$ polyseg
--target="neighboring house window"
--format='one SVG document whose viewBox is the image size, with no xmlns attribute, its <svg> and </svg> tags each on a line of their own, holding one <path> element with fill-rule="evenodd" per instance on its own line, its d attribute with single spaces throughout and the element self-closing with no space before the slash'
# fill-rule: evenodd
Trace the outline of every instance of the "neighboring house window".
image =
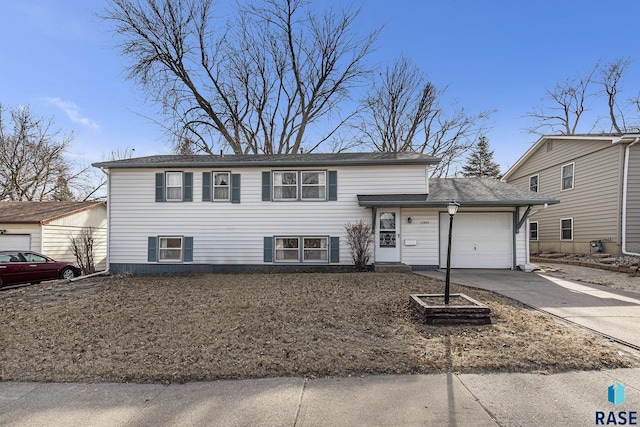
<svg viewBox="0 0 640 427">
<path fill-rule="evenodd" d="M 564 218 L 560 220 L 561 224 L 561 240 L 573 240 L 573 218 Z"/>
<path fill-rule="evenodd" d="M 182 188 L 183 181 L 182 172 L 166 172 L 166 201 L 182 201 L 183 197 L 182 195 L 183 187 Z"/>
<path fill-rule="evenodd" d="M 297 181 L 297 172 L 293 171 L 285 171 L 283 172 L 273 172 L 273 194 L 274 200 L 297 200 L 297 190 L 298 186 Z"/>
<path fill-rule="evenodd" d="M 285 237 L 281 238 L 275 238 L 275 262 L 299 262 L 299 238 Z"/>
<path fill-rule="evenodd" d="M 182 261 L 182 237 L 159 237 L 159 261 L 163 262 L 178 262 Z"/>
<path fill-rule="evenodd" d="M 315 238 L 303 238 L 303 262 L 328 262 L 328 239 L 325 237 L 318 238 L 314 237 Z"/>
<path fill-rule="evenodd" d="M 534 175 L 529 178 L 529 185 L 530 191 L 536 192 L 537 193 L 538 192 L 539 184 L 539 175 Z"/>
<path fill-rule="evenodd" d="M 529 239 L 533 241 L 537 241 L 538 239 L 538 221 L 533 221 L 529 223 L 530 231 Z"/>
<path fill-rule="evenodd" d="M 574 173 L 575 163 L 573 163 L 562 166 L 562 179 L 561 190 L 569 190 L 574 188 Z"/>
<path fill-rule="evenodd" d="M 326 172 L 322 171 L 303 171 L 301 174 L 301 196 L 302 200 L 326 200 Z"/>
<path fill-rule="evenodd" d="M 213 201 L 221 200 L 228 201 L 230 198 L 230 172 L 214 172 L 213 195 Z"/>
</svg>

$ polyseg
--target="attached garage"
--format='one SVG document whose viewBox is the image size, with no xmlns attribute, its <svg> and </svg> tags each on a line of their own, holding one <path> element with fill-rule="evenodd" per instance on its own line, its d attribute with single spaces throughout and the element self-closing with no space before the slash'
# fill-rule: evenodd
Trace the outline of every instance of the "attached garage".
<svg viewBox="0 0 640 427">
<path fill-rule="evenodd" d="M 0 237 L 0 250 L 30 250 L 30 244 L 31 242 L 30 235 L 8 235 L 2 234 Z"/>
<path fill-rule="evenodd" d="M 459 212 L 454 217 L 452 240 L 452 251 L 451 268 L 483 268 L 510 269 L 513 265 L 513 247 L 514 243 L 513 230 L 513 212 L 491 212 L 463 213 Z M 448 213 L 440 213 L 440 267 L 446 267 L 448 243 L 449 217 Z"/>
</svg>

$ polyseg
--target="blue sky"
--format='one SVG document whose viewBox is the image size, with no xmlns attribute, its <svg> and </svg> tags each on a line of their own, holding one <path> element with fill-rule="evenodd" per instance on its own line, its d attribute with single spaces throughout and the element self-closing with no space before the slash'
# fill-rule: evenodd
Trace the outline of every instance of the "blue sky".
<svg viewBox="0 0 640 427">
<path fill-rule="evenodd" d="M 579 72 L 587 72 L 600 59 L 608 61 L 625 56 L 633 61 L 623 83 L 623 99 L 634 97 L 640 92 L 640 38 L 636 30 L 640 7 L 638 0 L 582 1 L 459 0 L 417 1 L 356 0 L 353 4 L 363 9 L 357 24 L 364 32 L 385 25 L 372 60 L 384 64 L 403 54 L 423 70 L 437 87 L 448 86 L 447 100 L 455 100 L 470 113 L 495 109 L 486 135 L 503 172 L 517 160 L 538 137 L 523 130 L 533 123 L 525 114 L 539 104 L 547 89 Z M 94 15 L 107 4 L 104 0 L 0 0 L 0 38 L 2 42 L 2 65 L 0 69 L 0 101 L 6 108 L 28 104 L 36 115 L 54 118 L 59 129 L 75 133 L 71 156 L 79 165 L 102 160 L 111 152 L 128 147 L 135 148 L 135 156 L 168 153 L 170 148 L 162 130 L 148 118 L 157 118 L 155 105 L 145 103 L 141 89 L 125 79 L 125 58 L 120 57 L 114 47 L 115 41 L 105 24 Z M 225 7 L 231 2 L 220 0 L 220 6 Z M 330 0 L 337 5 L 345 2 Z"/>
</svg>

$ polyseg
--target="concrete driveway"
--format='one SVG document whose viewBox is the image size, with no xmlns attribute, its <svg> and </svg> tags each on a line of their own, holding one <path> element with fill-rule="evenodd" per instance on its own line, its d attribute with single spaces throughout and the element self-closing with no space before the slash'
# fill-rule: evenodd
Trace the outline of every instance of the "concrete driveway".
<svg viewBox="0 0 640 427">
<path fill-rule="evenodd" d="M 527 305 L 596 331 L 640 350 L 640 293 L 614 289 L 610 287 L 581 282 L 567 278 L 555 277 L 544 272 L 528 273 L 520 271 L 502 270 L 461 269 L 451 271 L 451 282 L 472 287 L 489 290 L 521 302 Z M 445 280 L 445 271 L 434 271 L 416 272 L 419 274 Z"/>
</svg>

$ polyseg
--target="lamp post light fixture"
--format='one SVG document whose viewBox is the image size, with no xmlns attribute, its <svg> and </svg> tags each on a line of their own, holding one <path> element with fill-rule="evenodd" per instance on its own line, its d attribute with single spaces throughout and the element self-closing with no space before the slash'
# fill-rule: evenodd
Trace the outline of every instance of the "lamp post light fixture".
<svg viewBox="0 0 640 427">
<path fill-rule="evenodd" d="M 459 204 L 452 200 L 447 206 L 447 210 L 450 217 L 449 229 L 448 240 L 448 247 L 447 264 L 445 286 L 445 293 L 444 304 L 449 306 L 450 300 L 450 286 L 451 252 L 452 231 L 453 223 L 453 218 L 459 208 Z"/>
</svg>

